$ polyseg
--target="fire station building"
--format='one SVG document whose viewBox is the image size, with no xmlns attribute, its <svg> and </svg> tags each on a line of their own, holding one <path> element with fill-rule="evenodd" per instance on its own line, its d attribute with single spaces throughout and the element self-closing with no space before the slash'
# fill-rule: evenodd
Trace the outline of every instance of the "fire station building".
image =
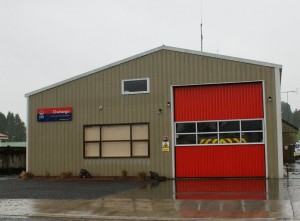
<svg viewBox="0 0 300 221">
<path fill-rule="evenodd" d="M 153 49 L 26 94 L 28 109 L 27 170 L 39 176 L 49 173 L 54 176 L 66 171 L 78 174 L 82 167 L 95 176 L 120 176 L 122 170 L 126 169 L 129 176 L 134 176 L 143 171 L 154 171 L 169 178 L 185 178 L 189 177 L 206 178 L 242 178 L 246 177 L 283 178 L 280 86 L 282 66 L 275 64 L 184 49 L 164 46 Z"/>
</svg>

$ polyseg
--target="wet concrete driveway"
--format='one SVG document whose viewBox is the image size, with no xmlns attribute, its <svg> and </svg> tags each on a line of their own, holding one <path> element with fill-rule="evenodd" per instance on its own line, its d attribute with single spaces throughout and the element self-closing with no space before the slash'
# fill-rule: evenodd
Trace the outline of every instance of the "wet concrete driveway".
<svg viewBox="0 0 300 221">
<path fill-rule="evenodd" d="M 81 182 L 82 188 L 76 187 L 77 191 L 86 193 L 89 187 L 92 192 L 101 192 L 98 196 L 89 198 L 73 197 L 68 198 L 45 196 L 58 193 L 47 190 L 44 197 L 31 197 L 25 194 L 22 198 L 22 191 L 18 193 L 20 197 L 2 197 L 10 194 L 0 194 L 0 217 L 7 219 L 11 219 L 27 217 L 38 219 L 48 219 L 99 220 L 200 220 L 210 219 L 208 220 L 226 219 L 245 220 L 249 219 L 264 220 L 274 219 L 279 220 L 300 220 L 300 169 L 299 162 L 292 166 L 294 171 L 290 173 L 289 179 L 247 180 L 171 180 L 160 183 L 147 183 L 137 182 L 133 183 L 120 182 L 125 188 L 119 187 L 120 181 L 114 181 L 105 186 L 101 182 L 89 184 L 94 181 Z M 20 181 L 16 179 L 12 182 L 26 183 L 32 181 Z M 39 186 L 36 192 L 43 192 L 42 187 Z M 26 185 L 19 185 L 19 189 L 25 188 Z M 55 182 L 50 185 L 55 190 Z M 1 182 L 6 182 L 0 179 L 0 186 L 2 192 Z M 109 190 L 115 187 L 115 191 Z M 30 191 L 25 189 L 23 192 Z"/>
</svg>

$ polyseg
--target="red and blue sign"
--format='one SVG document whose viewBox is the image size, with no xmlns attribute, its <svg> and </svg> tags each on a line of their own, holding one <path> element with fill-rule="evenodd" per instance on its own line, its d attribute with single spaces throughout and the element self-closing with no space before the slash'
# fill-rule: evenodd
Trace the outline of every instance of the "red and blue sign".
<svg viewBox="0 0 300 221">
<path fill-rule="evenodd" d="M 57 108 L 38 108 L 37 111 L 36 116 L 37 114 L 37 120 L 38 122 L 42 122 L 61 121 L 71 121 L 72 119 L 72 107 L 61 107 Z"/>
</svg>

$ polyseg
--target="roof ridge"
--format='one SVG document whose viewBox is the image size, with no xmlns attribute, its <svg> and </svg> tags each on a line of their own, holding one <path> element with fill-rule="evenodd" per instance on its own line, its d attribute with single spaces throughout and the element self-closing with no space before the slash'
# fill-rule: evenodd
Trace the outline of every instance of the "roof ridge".
<svg viewBox="0 0 300 221">
<path fill-rule="evenodd" d="M 174 47 L 163 45 L 146 51 L 126 58 L 98 68 L 92 70 L 75 76 L 59 82 L 50 85 L 33 91 L 25 94 L 25 98 L 30 96 L 53 88 L 70 82 L 84 77 L 95 73 L 115 66 L 135 59 L 154 53 L 161 50 L 166 50 L 185 53 L 198 55 L 215 58 L 234 61 L 246 63 L 259 65 L 277 68 L 281 69 L 282 65 L 252 60 L 247 59 L 228 56 L 216 54 L 205 52 L 193 50 Z"/>
</svg>

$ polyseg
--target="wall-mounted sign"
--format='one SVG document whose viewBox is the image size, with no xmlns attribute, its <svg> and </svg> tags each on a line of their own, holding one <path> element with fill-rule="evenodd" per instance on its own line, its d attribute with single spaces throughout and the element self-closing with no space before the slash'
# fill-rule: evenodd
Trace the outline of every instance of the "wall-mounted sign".
<svg viewBox="0 0 300 221">
<path fill-rule="evenodd" d="M 162 151 L 165 152 L 169 152 L 169 142 L 164 141 L 163 143 L 162 141 Z"/>
<path fill-rule="evenodd" d="M 37 117 L 37 121 L 40 122 L 59 121 L 71 121 L 72 119 L 72 107 L 61 107 L 57 108 L 38 108 L 36 113 Z"/>
</svg>

